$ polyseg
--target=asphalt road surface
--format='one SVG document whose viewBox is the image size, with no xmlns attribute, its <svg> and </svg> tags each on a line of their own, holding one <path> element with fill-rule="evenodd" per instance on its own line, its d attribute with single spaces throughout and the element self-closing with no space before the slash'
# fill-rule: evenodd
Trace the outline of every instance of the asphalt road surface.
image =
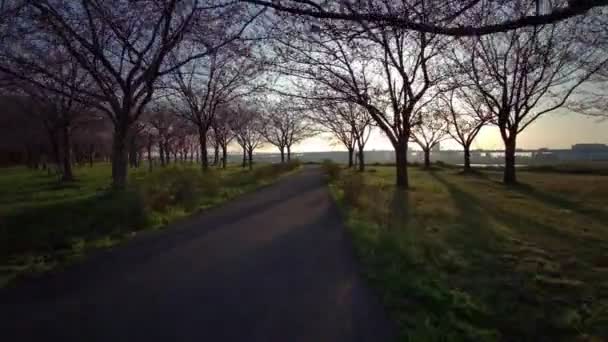
<svg viewBox="0 0 608 342">
<path fill-rule="evenodd" d="M 242 197 L 226 205 L 189 219 L 161 232 L 140 236 L 114 249 L 97 253 L 87 260 L 64 271 L 0 291 L 0 339 L 4 341 L 179 341 L 393 341 L 394 331 L 379 303 L 359 275 L 350 242 L 342 224 L 339 212 L 331 200 L 318 168 L 307 168 L 297 174 L 285 178 L 273 185 Z"/>
</svg>

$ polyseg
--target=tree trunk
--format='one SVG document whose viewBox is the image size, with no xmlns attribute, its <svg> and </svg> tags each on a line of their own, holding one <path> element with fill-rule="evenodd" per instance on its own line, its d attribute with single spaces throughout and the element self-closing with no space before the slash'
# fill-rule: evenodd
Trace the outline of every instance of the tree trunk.
<svg viewBox="0 0 608 342">
<path fill-rule="evenodd" d="M 467 173 L 471 171 L 470 151 L 470 147 L 469 145 L 465 145 L 464 148 L 464 172 Z"/>
<path fill-rule="evenodd" d="M 359 162 L 359 171 L 361 172 L 365 171 L 365 163 L 363 147 L 359 146 L 358 156 Z"/>
<path fill-rule="evenodd" d="M 128 126 L 122 122 L 120 127 L 116 127 L 114 133 L 112 151 L 112 188 L 120 190 L 125 189 L 127 184 L 128 160 L 128 149 L 127 145 L 128 135 Z"/>
<path fill-rule="evenodd" d="M 396 160 L 396 184 L 397 188 L 402 189 L 407 189 L 409 186 L 408 174 L 407 165 L 407 146 L 408 148 L 407 136 L 399 141 L 398 141 L 396 146 L 394 146 L 395 150 Z"/>
<path fill-rule="evenodd" d="M 38 169 L 39 166 L 41 153 L 40 148 L 36 149 L 32 149 L 31 152 L 31 167 L 34 169 Z"/>
<path fill-rule="evenodd" d="M 505 142 L 505 162 L 504 177 L 503 179 L 504 183 L 509 185 L 517 183 L 516 175 L 515 162 L 516 140 L 516 135 L 511 135 Z"/>
<path fill-rule="evenodd" d="M 227 146 L 228 145 L 224 144 L 222 146 L 222 168 L 225 169 L 227 168 Z"/>
<path fill-rule="evenodd" d="M 60 160 L 59 143 L 57 140 L 57 134 L 54 132 L 50 132 L 49 135 L 53 157 L 53 161 L 55 164 L 57 169 L 60 169 Z"/>
<path fill-rule="evenodd" d="M 253 149 L 248 149 L 248 160 L 249 170 L 252 170 L 253 168 Z"/>
<path fill-rule="evenodd" d="M 199 140 L 200 148 L 201 166 L 203 170 L 208 170 L 209 164 L 207 153 L 207 130 L 200 126 L 199 127 Z"/>
<path fill-rule="evenodd" d="M 25 149 L 26 153 L 25 160 L 26 158 L 26 166 L 29 168 L 33 168 L 33 154 L 30 145 L 26 145 Z"/>
<path fill-rule="evenodd" d="M 353 160 L 354 148 L 350 148 L 349 146 L 348 151 L 348 168 L 352 168 L 353 166 Z"/>
<path fill-rule="evenodd" d="M 158 146 L 159 150 L 159 154 L 160 164 L 163 168 L 165 166 L 164 151 L 163 145 L 162 142 L 159 142 Z"/>
<path fill-rule="evenodd" d="M 165 142 L 164 145 L 165 159 L 166 165 L 170 165 L 171 163 L 171 155 L 172 151 L 171 150 L 168 142 Z"/>
<path fill-rule="evenodd" d="M 287 147 L 287 161 L 288 163 L 291 162 L 291 147 L 289 144 Z"/>
<path fill-rule="evenodd" d="M 137 167 L 137 153 L 136 138 L 135 136 L 131 136 L 130 138 L 129 136 L 129 153 L 128 157 L 129 159 L 129 166 L 133 168 Z"/>
<path fill-rule="evenodd" d="M 63 124 L 62 131 L 62 135 L 63 141 L 62 145 L 63 153 L 63 174 L 62 181 L 70 182 L 74 180 L 72 169 L 71 158 L 71 150 L 70 133 L 69 126 Z"/>
<path fill-rule="evenodd" d="M 430 158 L 430 148 L 426 148 L 423 150 L 424 154 L 424 167 L 425 169 L 429 169 L 431 165 Z"/>
<path fill-rule="evenodd" d="M 148 142 L 147 147 L 147 156 L 149 167 L 149 168 L 150 173 L 153 169 L 153 165 L 152 150 L 152 143 L 150 142 Z"/>
<path fill-rule="evenodd" d="M 93 166 L 94 160 L 94 145 L 90 143 L 88 156 L 89 160 L 89 165 L 92 169 Z"/>
<path fill-rule="evenodd" d="M 217 141 L 214 147 L 214 158 L 213 165 L 215 166 L 219 165 L 220 160 L 219 155 L 220 148 L 220 144 L 218 144 Z"/>
<path fill-rule="evenodd" d="M 246 168 L 247 166 L 247 150 L 244 146 L 243 149 L 243 153 L 242 168 Z"/>
<path fill-rule="evenodd" d="M 285 161 L 285 154 L 284 147 L 279 147 L 280 151 L 281 159 L 281 163 L 284 163 Z"/>
</svg>

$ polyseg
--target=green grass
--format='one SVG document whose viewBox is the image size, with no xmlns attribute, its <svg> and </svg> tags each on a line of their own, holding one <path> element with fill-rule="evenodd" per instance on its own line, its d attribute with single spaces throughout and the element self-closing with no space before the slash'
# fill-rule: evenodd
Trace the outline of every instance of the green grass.
<svg viewBox="0 0 608 342">
<path fill-rule="evenodd" d="M 608 338 L 608 176 L 526 172 L 518 173 L 522 184 L 513 188 L 507 188 L 499 182 L 501 173 L 488 172 L 465 176 L 452 169 L 440 169 L 428 172 L 413 167 L 410 174 L 413 190 L 400 192 L 394 188 L 394 167 L 374 167 L 364 174 L 347 172 L 331 184 L 332 192 L 346 213 L 352 237 L 366 275 L 377 290 L 400 329 L 403 341 L 602 341 Z"/>
<path fill-rule="evenodd" d="M 295 170 L 299 164 L 285 165 L 257 165 L 252 172 L 233 165 L 225 170 L 212 170 L 203 174 L 198 166 L 187 164 L 156 169 L 149 173 L 146 168 L 132 169 L 129 175 L 130 185 L 127 191 L 109 191 L 111 168 L 109 164 L 97 164 L 93 168 L 83 167 L 75 169 L 77 179 L 74 183 L 60 184 L 55 176 L 49 175 L 43 171 L 34 171 L 23 168 L 0 169 L 0 262 L 0 287 L 9 283 L 20 277 L 36 275 L 81 259 L 92 250 L 111 246 L 135 235 L 138 231 L 160 229 L 175 221 L 207 208 L 213 207 L 272 182 L 280 176 Z"/>
</svg>

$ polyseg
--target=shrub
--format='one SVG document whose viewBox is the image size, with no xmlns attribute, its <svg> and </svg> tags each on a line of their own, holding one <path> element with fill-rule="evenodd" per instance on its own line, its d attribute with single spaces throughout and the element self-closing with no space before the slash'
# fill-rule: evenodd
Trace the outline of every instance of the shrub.
<svg viewBox="0 0 608 342">
<path fill-rule="evenodd" d="M 187 168 L 183 169 L 177 168 L 168 168 L 156 172 L 149 176 L 139 184 L 139 190 L 145 200 L 148 207 L 155 211 L 163 212 L 172 206 L 182 207 L 189 211 L 194 210 L 203 196 L 213 196 L 220 192 L 220 185 L 219 178 L 215 171 L 209 170 L 205 172 L 201 172 L 200 170 Z"/>
<path fill-rule="evenodd" d="M 302 163 L 296 159 L 286 163 L 271 164 L 258 167 L 253 170 L 253 175 L 256 180 L 269 179 L 275 178 L 279 176 L 284 173 L 292 171 L 300 167 Z"/>
<path fill-rule="evenodd" d="M 97 205 L 101 207 L 99 214 L 100 226 L 104 233 L 113 230 L 122 230 L 141 229 L 147 224 L 149 216 L 148 208 L 142 194 L 134 190 L 126 190 L 124 191 L 114 191 L 107 193 L 101 201 Z"/>
<path fill-rule="evenodd" d="M 327 159 L 324 159 L 322 163 L 322 168 L 323 170 L 327 175 L 330 181 L 334 181 L 338 179 L 340 176 L 342 169 L 340 166 L 331 160 Z"/>
<path fill-rule="evenodd" d="M 292 159 L 291 161 L 287 163 L 287 167 L 289 171 L 294 170 L 298 168 L 302 165 L 302 163 L 299 159 L 295 158 L 297 159 Z"/>
<path fill-rule="evenodd" d="M 363 177 L 360 173 L 357 172 L 353 173 L 349 173 L 348 176 L 344 177 L 342 181 L 343 196 L 345 202 L 350 206 L 354 207 L 358 207 L 361 201 L 361 197 L 365 190 L 365 185 Z"/>
</svg>

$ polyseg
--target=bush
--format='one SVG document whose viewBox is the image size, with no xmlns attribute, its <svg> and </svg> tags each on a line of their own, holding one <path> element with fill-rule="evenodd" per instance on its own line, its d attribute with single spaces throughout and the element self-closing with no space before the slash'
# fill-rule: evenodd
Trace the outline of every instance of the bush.
<svg viewBox="0 0 608 342">
<path fill-rule="evenodd" d="M 285 163 L 273 164 L 261 166 L 253 170 L 253 175 L 256 180 L 272 179 L 277 177 L 284 173 L 292 171 L 300 167 L 301 163 L 298 159 Z"/>
<path fill-rule="evenodd" d="M 344 177 L 342 181 L 343 196 L 344 200 L 349 206 L 356 207 L 360 206 L 361 197 L 365 190 L 365 185 L 363 177 L 360 173 L 356 172 L 354 173 L 349 173 L 348 176 Z"/>
<path fill-rule="evenodd" d="M 299 159 L 295 158 L 297 159 L 292 159 L 291 161 L 287 163 L 287 166 L 290 171 L 299 168 L 302 164 L 302 163 Z"/>
<path fill-rule="evenodd" d="M 149 214 L 149 210 L 141 193 L 133 190 L 125 190 L 123 191 L 112 191 L 102 196 L 102 200 L 98 203 L 99 209 L 99 217 L 102 233 L 106 233 L 113 230 L 128 230 L 144 228 L 148 222 Z M 106 204 L 102 206 L 105 201 Z"/>
<path fill-rule="evenodd" d="M 194 210 L 204 196 L 213 196 L 219 193 L 220 189 L 220 185 L 219 178 L 215 171 L 209 170 L 205 172 L 195 169 L 168 168 L 156 172 L 148 177 L 139 184 L 139 189 L 149 208 L 155 211 L 162 212 L 166 211 L 170 206 L 182 207 L 189 211 Z"/>
<path fill-rule="evenodd" d="M 334 181 L 338 179 L 340 176 L 342 169 L 340 166 L 331 160 L 327 159 L 324 159 L 322 163 L 322 168 L 329 178 L 330 181 Z"/>
</svg>

